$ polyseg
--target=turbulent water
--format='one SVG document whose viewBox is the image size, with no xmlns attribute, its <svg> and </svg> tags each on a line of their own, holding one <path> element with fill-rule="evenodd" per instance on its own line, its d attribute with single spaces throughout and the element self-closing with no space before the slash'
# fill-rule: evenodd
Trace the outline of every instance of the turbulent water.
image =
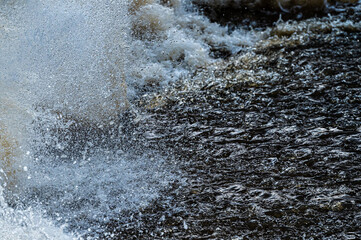
<svg viewBox="0 0 361 240">
<path fill-rule="evenodd" d="M 275 239 L 286 238 L 333 239 L 356 239 L 361 236 L 359 221 L 361 216 L 360 175 L 360 77 L 361 3 L 357 1 L 254 1 L 250 0 L 228 1 L 174 0 L 168 1 L 146 0 L 89 1 L 77 0 L 14 0 L 0 2 L 0 239 Z"/>
</svg>

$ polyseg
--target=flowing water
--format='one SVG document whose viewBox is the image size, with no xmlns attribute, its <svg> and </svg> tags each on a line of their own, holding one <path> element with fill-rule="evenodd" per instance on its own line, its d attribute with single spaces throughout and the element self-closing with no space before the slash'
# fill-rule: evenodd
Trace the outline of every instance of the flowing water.
<svg viewBox="0 0 361 240">
<path fill-rule="evenodd" d="M 279 239 L 283 238 L 332 239 L 356 239 L 361 237 L 360 154 L 361 125 L 360 111 L 360 74 L 361 6 L 359 1 L 283 1 L 119 0 L 115 1 L 55 0 L 2 0 L 0 7 L 0 239 Z"/>
</svg>

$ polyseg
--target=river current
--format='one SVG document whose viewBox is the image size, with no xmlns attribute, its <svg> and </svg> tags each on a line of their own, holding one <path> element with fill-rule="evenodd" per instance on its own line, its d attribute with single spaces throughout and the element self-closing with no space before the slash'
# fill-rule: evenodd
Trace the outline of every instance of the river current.
<svg viewBox="0 0 361 240">
<path fill-rule="evenodd" d="M 99 1 L 71 0 L 0 0 L 0 239 L 301 239 L 357 239 L 361 237 L 361 197 L 360 193 L 361 159 L 361 84 L 361 2 L 353 0 L 333 1 L 320 0 L 266 1 L 244 0 L 233 1 L 219 0 L 128 0 Z"/>
</svg>

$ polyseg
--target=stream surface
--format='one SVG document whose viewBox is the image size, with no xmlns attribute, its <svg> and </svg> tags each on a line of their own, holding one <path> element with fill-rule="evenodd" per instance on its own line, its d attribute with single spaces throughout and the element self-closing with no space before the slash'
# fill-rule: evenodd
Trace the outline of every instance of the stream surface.
<svg viewBox="0 0 361 240">
<path fill-rule="evenodd" d="M 8 57 L 1 56 L 0 97 L 0 174 L 0 239 L 287 239 L 361 239 L 361 2 L 343 3 L 332 1 L 325 7 L 311 11 L 298 5 L 285 9 L 255 5 L 250 1 L 148 1 L 116 1 L 105 4 L 94 1 L 67 0 L 63 3 L 51 1 L 21 3 L 0 2 L 7 11 L 0 11 L 0 48 Z M 30 20 L 30 27 L 22 20 Z"/>
<path fill-rule="evenodd" d="M 158 200 L 141 215 L 150 238 L 193 239 L 355 239 L 361 238 L 361 178 L 361 43 L 361 30 L 345 29 L 316 30 L 307 36 L 307 42 L 297 39 L 267 40 L 254 49 L 240 53 L 221 64 L 211 73 L 201 71 L 193 76 L 198 82 L 186 81 L 176 84 L 165 93 L 161 93 L 153 98 L 151 116 L 146 122 L 146 137 L 152 145 L 158 145 L 160 149 L 172 149 L 187 177 L 187 185 L 171 192 L 172 200 Z M 342 21 L 360 22 L 360 11 L 350 15 L 344 12 L 334 17 Z M 305 24 L 312 25 L 316 19 L 295 21 L 296 28 Z M 126 232 L 131 236 L 142 236 L 137 229 L 131 229 Z M 280 35 L 294 34 L 277 30 L 273 31 Z M 159 103 L 161 107 L 153 107 Z M 327 17 L 323 22 L 328 23 Z"/>
</svg>

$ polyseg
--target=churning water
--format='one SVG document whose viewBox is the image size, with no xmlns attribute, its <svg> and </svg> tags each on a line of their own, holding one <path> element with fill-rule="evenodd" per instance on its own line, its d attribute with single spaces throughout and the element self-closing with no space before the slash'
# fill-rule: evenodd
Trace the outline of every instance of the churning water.
<svg viewBox="0 0 361 240">
<path fill-rule="evenodd" d="M 80 124 L 78 131 L 85 132 L 90 128 L 110 132 L 102 137 L 101 142 L 117 142 L 114 136 L 119 127 L 117 120 L 123 111 L 131 107 L 129 101 L 137 96 L 137 91 L 146 85 L 161 84 L 181 78 L 196 67 L 203 67 L 212 62 L 210 55 L 210 44 L 236 51 L 253 41 L 245 32 L 228 33 L 226 29 L 211 23 L 201 16 L 185 12 L 181 2 L 173 1 L 167 6 L 155 1 L 84 1 L 80 0 L 52 1 L 30 1 L 1 1 L 0 16 L 0 63 L 1 67 L 0 84 L 0 134 L 1 140 L 0 239 L 68 239 L 90 234 L 95 237 L 100 225 L 121 217 L 122 210 L 135 210 L 144 206 L 177 177 L 167 170 L 163 158 L 146 151 L 140 154 L 126 152 L 124 146 L 104 144 L 94 141 L 95 136 L 88 136 L 70 141 L 63 140 L 73 134 L 68 127 Z M 79 141 L 85 141 L 82 146 L 75 149 L 76 153 L 67 151 L 67 145 L 75 144 Z M 197 33 L 200 27 L 206 34 Z"/>
<path fill-rule="evenodd" d="M 256 1 L 248 0 L 232 1 L 172 0 L 168 1 L 146 0 L 111 0 L 103 1 L 89 0 L 0 0 L 0 239 L 75 239 L 85 237 L 96 239 L 100 236 L 112 238 L 112 233 L 104 230 L 115 219 L 128 219 L 137 214 L 137 210 L 145 207 L 173 183 L 181 180 L 176 166 L 168 158 L 142 146 L 131 146 L 137 141 L 127 141 L 133 137 L 128 121 L 140 121 L 146 119 L 146 115 L 138 113 L 134 103 L 142 94 L 186 78 L 191 83 L 196 71 L 204 72 L 198 78 L 216 80 L 215 72 L 224 60 L 216 58 L 230 56 L 247 48 L 260 47 L 279 41 L 285 35 L 300 31 L 294 41 L 301 41 L 304 33 L 313 29 L 308 26 L 301 30 L 302 25 L 294 25 L 280 21 L 273 30 L 251 30 L 247 27 L 223 26 L 209 20 L 197 9 L 230 8 L 239 5 L 253 10 L 258 8 L 291 13 L 297 9 L 323 9 L 328 6 L 328 1 Z M 326 23 L 316 21 L 313 26 L 318 32 Z M 133 120 L 127 119 L 126 115 L 130 110 L 135 115 Z M 347 29 L 347 23 L 332 23 Z M 242 77 L 248 74 L 253 76 L 255 72 L 241 72 Z M 274 39 L 267 42 L 258 42 L 269 37 Z M 188 85 L 196 91 L 198 86 Z M 251 57 L 249 63 L 258 59 Z"/>
</svg>

